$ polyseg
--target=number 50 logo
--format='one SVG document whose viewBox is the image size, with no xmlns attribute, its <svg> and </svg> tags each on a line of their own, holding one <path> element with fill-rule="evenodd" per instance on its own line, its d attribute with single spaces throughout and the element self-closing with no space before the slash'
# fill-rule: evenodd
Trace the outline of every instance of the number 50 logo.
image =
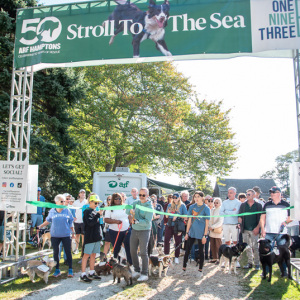
<svg viewBox="0 0 300 300">
<path fill-rule="evenodd" d="M 62 27 L 60 20 L 55 17 L 51 16 L 52 17 L 47 17 L 40 21 L 40 18 L 30 19 L 25 20 L 23 21 L 21 33 L 23 34 L 27 32 L 33 32 L 37 35 L 32 39 L 28 40 L 23 37 L 20 40 L 21 43 L 25 45 L 32 45 L 38 42 L 39 38 L 44 42 L 51 42 L 57 39 L 61 33 Z M 39 24 L 36 26 L 29 26 L 33 24 Z"/>
</svg>

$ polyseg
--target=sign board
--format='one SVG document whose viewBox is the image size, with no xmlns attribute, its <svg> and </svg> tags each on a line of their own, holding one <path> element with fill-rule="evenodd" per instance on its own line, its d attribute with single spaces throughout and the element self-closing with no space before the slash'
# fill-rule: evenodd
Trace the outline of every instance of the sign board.
<svg viewBox="0 0 300 300">
<path fill-rule="evenodd" d="M 295 207 L 291 211 L 291 219 L 294 220 L 300 220 L 300 162 L 293 162 L 290 166 L 290 205 Z"/>
<path fill-rule="evenodd" d="M 277 56 L 266 51 L 282 50 L 282 56 L 292 57 L 292 49 L 298 49 L 300 44 L 300 0 L 212 0 L 208 1 L 190 0 L 164 0 L 155 2 L 151 0 L 129 1 L 124 0 L 108 1 L 101 1 L 58 5 L 54 6 L 20 9 L 17 13 L 14 64 L 17 69 L 25 66 L 54 67 L 63 67 L 142 62 L 169 60 L 224 58 L 247 55 L 256 56 Z"/>
<path fill-rule="evenodd" d="M 28 176 L 27 185 L 28 183 L 27 190 L 27 196 L 26 200 L 29 201 L 37 201 L 37 197 L 38 179 L 38 165 L 29 165 L 28 168 Z M 26 204 L 26 212 L 32 214 L 32 213 L 35 214 L 37 213 L 37 206 L 35 206 L 30 204 Z"/>
<path fill-rule="evenodd" d="M 125 193 L 127 197 L 131 196 L 131 189 L 135 187 L 139 190 L 141 188 L 147 186 L 147 179 L 146 174 L 141 173 L 119 172 L 95 172 L 93 176 L 93 190 L 100 198 L 104 202 L 106 202 L 106 198 L 114 193 L 121 193 L 121 192 Z"/>
<path fill-rule="evenodd" d="M 0 193 L 1 198 L 0 201 L 0 210 L 5 210 L 9 212 L 13 211 L 20 212 L 25 212 L 26 210 L 27 181 L 28 167 L 28 162 L 22 161 L 0 161 L 0 176 L 1 180 Z"/>
</svg>

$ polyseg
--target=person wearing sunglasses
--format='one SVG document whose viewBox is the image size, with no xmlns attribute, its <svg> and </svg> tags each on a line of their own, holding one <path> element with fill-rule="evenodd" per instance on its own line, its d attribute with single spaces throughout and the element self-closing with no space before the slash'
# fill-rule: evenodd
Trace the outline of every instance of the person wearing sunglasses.
<svg viewBox="0 0 300 300">
<path fill-rule="evenodd" d="M 238 218 L 240 229 L 242 234 L 243 242 L 247 243 L 251 248 L 246 250 L 248 259 L 248 264 L 243 268 L 248 269 L 252 268 L 255 263 L 255 269 L 258 270 L 260 269 L 259 265 L 260 259 L 259 261 L 258 242 L 260 227 L 260 218 L 261 214 L 253 214 L 251 215 L 239 216 Z M 262 205 L 255 200 L 255 191 L 252 189 L 248 189 L 246 192 L 247 201 L 241 204 L 239 211 L 239 214 L 245 213 L 262 212 Z"/>
<path fill-rule="evenodd" d="M 148 246 L 152 224 L 153 212 L 148 212 L 140 209 L 136 206 L 141 206 L 146 208 L 153 209 L 151 201 L 148 198 L 149 194 L 149 190 L 146 188 L 141 188 L 139 192 L 139 200 L 134 201 L 132 205 L 134 207 L 131 209 L 126 209 L 126 213 L 132 216 L 133 220 L 131 236 L 130 241 L 130 251 L 134 269 L 132 273 L 132 277 L 135 278 L 139 277 L 137 281 L 144 281 L 148 280 L 148 265 L 149 263 L 147 249 L 148 251 Z M 140 254 L 142 262 L 142 268 L 140 268 L 138 254 L 138 246 L 140 249 Z"/>
<path fill-rule="evenodd" d="M 57 262 L 55 271 L 53 275 L 55 278 L 61 275 L 59 267 L 59 246 L 62 241 L 62 243 L 67 257 L 67 261 L 69 268 L 68 277 L 73 277 L 72 263 L 71 244 L 71 235 L 74 239 L 73 217 L 71 212 L 69 208 L 65 207 L 66 208 L 52 208 L 49 212 L 47 217 L 45 221 L 38 227 L 39 229 L 52 223 L 50 231 L 51 237 L 51 241 L 53 249 L 53 259 Z M 65 205 L 65 198 L 63 194 L 58 194 L 54 200 L 56 205 Z"/>
<path fill-rule="evenodd" d="M 113 255 L 117 260 L 123 242 L 124 244 L 125 250 L 128 263 L 132 266 L 132 261 L 130 251 L 130 239 L 131 233 L 129 219 L 124 208 L 120 210 L 107 210 L 105 214 L 105 223 L 109 224 L 109 229 L 108 234 L 110 235 L 110 239 L 111 243 L 115 246 Z M 123 201 L 120 193 L 113 193 L 110 206 L 113 207 L 122 205 Z"/>
<path fill-rule="evenodd" d="M 174 236 L 175 244 L 175 261 L 174 259 L 175 264 L 179 264 L 180 247 L 179 247 L 182 242 L 182 232 L 175 233 L 174 231 L 175 221 L 177 217 L 166 216 L 168 220 L 165 231 L 164 249 L 164 253 L 165 255 L 169 255 L 170 251 L 170 241 L 173 236 Z M 174 193 L 172 197 L 172 202 L 168 206 L 167 212 L 169 213 L 183 215 L 187 215 L 187 211 L 186 206 L 181 200 L 180 196 L 178 193 Z"/>
</svg>

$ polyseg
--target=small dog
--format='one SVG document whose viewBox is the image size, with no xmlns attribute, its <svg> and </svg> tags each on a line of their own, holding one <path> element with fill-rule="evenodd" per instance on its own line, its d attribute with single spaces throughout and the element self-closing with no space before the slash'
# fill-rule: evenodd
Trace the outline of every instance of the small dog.
<svg viewBox="0 0 300 300">
<path fill-rule="evenodd" d="M 47 242 L 50 250 L 51 246 L 51 236 L 50 232 L 47 232 L 43 234 L 42 237 L 42 250 L 43 250 L 46 243 Z"/>
<path fill-rule="evenodd" d="M 152 256 L 149 257 L 149 276 L 150 276 L 155 273 L 153 271 L 156 269 L 158 269 L 159 274 L 159 278 L 163 277 L 162 276 L 163 271 L 164 273 L 165 278 L 167 276 L 167 272 L 169 268 L 172 263 L 172 259 L 169 255 L 164 257 Z"/>
<path fill-rule="evenodd" d="M 248 246 L 247 243 L 239 243 L 235 245 L 231 247 L 231 246 L 224 244 L 221 245 L 219 249 L 220 269 L 222 265 L 222 263 L 226 260 L 228 263 L 229 261 L 229 269 L 228 273 L 231 274 L 231 266 L 232 260 L 234 263 L 234 273 L 237 274 L 236 267 L 237 259 Z M 225 264 L 226 266 L 226 261 Z"/>
<path fill-rule="evenodd" d="M 269 277 L 268 282 L 270 282 L 272 277 L 272 265 L 277 263 L 281 271 L 281 275 L 283 278 L 284 274 L 283 263 L 285 262 L 288 268 L 288 278 L 292 280 L 291 274 L 290 253 L 288 248 L 290 244 L 290 235 L 285 234 L 281 237 L 286 241 L 285 245 L 277 246 L 277 251 L 273 249 L 271 240 L 265 239 L 261 239 L 258 241 L 259 245 L 259 250 L 260 260 L 262 265 L 263 271 L 263 279 L 266 279 L 267 271 L 266 273 L 266 269 L 267 265 L 269 269 Z"/>
<path fill-rule="evenodd" d="M 23 266 L 21 269 L 21 274 L 27 274 L 32 282 L 35 282 L 35 274 L 39 277 L 43 279 L 46 284 L 48 283 L 48 277 L 52 269 L 52 268 L 56 266 L 56 262 L 52 259 L 48 259 L 45 264 L 41 261 L 37 260 L 32 260 L 27 262 L 27 265 L 26 270 Z M 46 265 L 49 269 L 49 270 L 45 272 L 41 271 L 38 267 L 42 265 Z"/>
<path fill-rule="evenodd" d="M 132 275 L 131 270 L 129 264 L 128 264 L 125 266 L 122 265 L 118 263 L 117 262 L 115 259 L 111 258 L 109 262 L 109 263 L 112 267 L 113 279 L 113 283 L 114 283 L 116 278 L 118 278 L 118 283 L 120 283 L 120 280 L 123 276 L 125 280 L 127 285 L 127 286 L 132 285 Z"/>
<path fill-rule="evenodd" d="M 99 277 L 102 272 L 104 276 L 109 275 L 111 274 L 112 266 L 108 263 L 110 262 L 100 262 L 100 263 L 95 265 L 94 269 L 98 276 L 99 274 Z"/>
<path fill-rule="evenodd" d="M 114 21 L 115 27 L 114 34 L 111 38 L 109 44 L 110 45 L 112 44 L 116 35 L 123 31 L 125 20 L 127 21 L 128 28 L 131 28 L 132 24 L 137 23 L 141 24 L 142 29 L 136 24 L 133 29 L 136 34 L 132 33 L 133 38 L 132 42 L 133 48 L 133 57 L 139 57 L 140 53 L 140 46 L 141 42 L 147 39 L 150 39 L 155 42 L 157 49 L 166 56 L 173 56 L 168 49 L 164 39 L 165 33 L 165 29 L 169 15 L 170 4 L 168 0 L 165 0 L 162 5 L 156 5 L 154 0 L 149 0 L 149 8 L 147 12 L 140 10 L 135 4 L 131 4 L 129 0 L 116 0 L 117 4 L 118 4 L 108 19 L 110 21 Z M 104 22 L 102 26 L 106 26 Z"/>
</svg>

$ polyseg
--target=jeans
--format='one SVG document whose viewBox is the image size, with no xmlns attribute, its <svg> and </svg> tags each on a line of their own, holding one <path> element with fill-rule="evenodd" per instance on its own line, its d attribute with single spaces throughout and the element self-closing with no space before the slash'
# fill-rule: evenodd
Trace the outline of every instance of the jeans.
<svg viewBox="0 0 300 300">
<path fill-rule="evenodd" d="M 110 229 L 108 234 L 110 235 L 111 242 L 114 247 L 115 244 L 114 253 L 114 258 L 118 258 L 118 255 L 121 249 L 122 243 L 124 243 L 125 250 L 127 258 L 127 260 L 131 266 L 132 264 L 132 260 L 130 252 L 130 244 L 131 228 L 125 231 L 120 231 L 119 236 L 117 242 L 116 240 L 118 233 L 118 231 L 115 231 Z"/>
<path fill-rule="evenodd" d="M 54 259 L 57 263 L 56 265 L 56 269 L 59 269 L 59 246 L 61 242 L 62 242 L 67 258 L 67 262 L 70 270 L 71 268 L 72 270 L 72 263 L 71 244 L 71 240 L 70 236 L 66 237 L 51 237 L 51 241 L 53 249 L 53 255 Z"/>
<path fill-rule="evenodd" d="M 203 249 L 204 251 L 204 246 L 201 239 L 197 239 L 189 237 L 187 241 L 187 246 L 184 257 L 183 267 L 186 268 L 187 263 L 190 252 L 193 245 L 196 239 L 198 241 L 199 253 L 199 260 L 200 258 L 199 265 L 199 270 L 202 270 L 204 262 L 204 254 Z"/>
<path fill-rule="evenodd" d="M 163 219 L 160 225 L 159 226 L 161 227 L 158 227 L 157 234 L 157 241 L 158 243 L 162 243 L 163 241 L 163 233 L 165 225 L 164 226 L 164 221 Z"/>
<path fill-rule="evenodd" d="M 149 261 L 147 252 L 148 244 L 150 236 L 150 230 L 136 230 L 132 229 L 130 240 L 130 252 L 135 272 L 140 272 L 139 260 L 138 255 L 138 245 L 140 248 L 140 254 L 142 262 L 142 269 L 141 274 L 144 275 L 148 276 L 148 267 Z"/>
</svg>

